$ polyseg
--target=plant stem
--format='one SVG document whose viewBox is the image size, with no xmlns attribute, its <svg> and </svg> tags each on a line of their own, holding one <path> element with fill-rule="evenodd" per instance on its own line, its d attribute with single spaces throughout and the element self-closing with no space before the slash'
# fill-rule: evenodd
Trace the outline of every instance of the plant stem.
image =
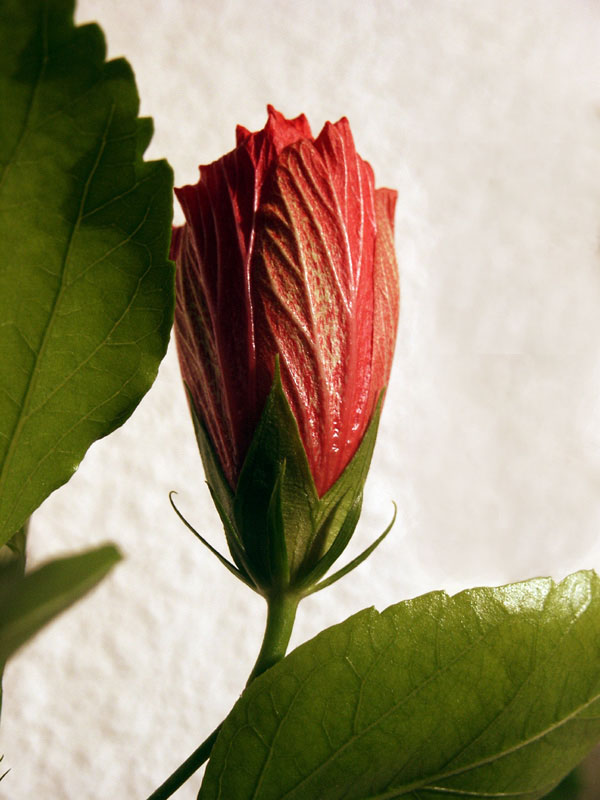
<svg viewBox="0 0 600 800">
<path fill-rule="evenodd" d="M 300 598 L 294 595 L 282 593 L 267 598 L 268 608 L 265 631 L 262 646 L 253 669 L 247 681 L 247 686 L 259 675 L 284 657 L 289 643 L 295 619 L 297 607 Z"/>
<path fill-rule="evenodd" d="M 285 655 L 294 624 L 299 597 L 283 593 L 267 599 L 268 607 L 265 631 L 261 648 L 256 662 L 246 684 L 247 686 L 259 675 L 284 657 Z M 220 724 L 195 751 L 178 767 L 168 779 L 149 796 L 147 800 L 166 800 L 192 776 L 208 759 L 220 729 Z"/>
<path fill-rule="evenodd" d="M 221 726 L 219 725 L 195 751 L 178 767 L 168 779 L 149 796 L 148 800 L 165 800 L 168 798 L 190 778 L 209 757 L 213 746 Z"/>
</svg>

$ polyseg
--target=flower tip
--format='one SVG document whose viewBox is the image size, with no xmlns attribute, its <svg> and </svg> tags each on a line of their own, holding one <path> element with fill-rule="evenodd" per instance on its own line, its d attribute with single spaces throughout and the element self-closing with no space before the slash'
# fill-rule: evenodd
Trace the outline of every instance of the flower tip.
<svg viewBox="0 0 600 800">
<path fill-rule="evenodd" d="M 266 126 L 267 127 L 271 126 L 276 128 L 281 126 L 285 126 L 288 121 L 284 115 L 275 108 L 272 104 L 267 104 L 267 112 L 268 116 Z"/>
<path fill-rule="evenodd" d="M 353 135 L 347 117 L 344 116 L 334 123 L 326 121 L 316 141 L 317 147 L 326 151 L 337 153 L 337 158 L 343 158 L 344 148 L 347 148 L 349 153 L 356 153 Z"/>
<path fill-rule="evenodd" d="M 385 188 L 380 188 L 376 190 L 376 197 L 382 205 L 387 216 L 393 232 L 395 217 L 395 211 L 398 194 L 396 190 Z"/>
<path fill-rule="evenodd" d="M 179 252 L 180 246 L 181 235 L 183 230 L 183 226 L 173 226 L 172 229 L 170 246 L 169 257 L 170 260 L 175 261 Z"/>
<path fill-rule="evenodd" d="M 270 103 L 267 106 L 268 117 L 265 130 L 270 136 L 276 147 L 278 152 L 286 146 L 295 142 L 300 138 L 312 138 L 312 131 L 305 115 L 301 114 L 294 118 L 288 119 Z"/>
<path fill-rule="evenodd" d="M 175 195 L 183 211 L 187 222 L 192 217 L 195 204 L 195 199 L 199 184 L 202 180 L 202 174 L 203 166 L 199 167 L 201 177 L 199 183 L 195 185 L 186 185 L 174 188 Z"/>
<path fill-rule="evenodd" d="M 239 124 L 236 127 L 236 146 L 239 146 L 244 143 L 249 136 L 251 136 L 251 132 L 246 128 Z"/>
</svg>

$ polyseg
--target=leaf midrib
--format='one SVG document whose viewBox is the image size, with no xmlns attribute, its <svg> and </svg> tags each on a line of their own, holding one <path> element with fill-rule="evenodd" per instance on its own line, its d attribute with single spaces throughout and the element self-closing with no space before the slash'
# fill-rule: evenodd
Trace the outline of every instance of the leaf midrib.
<svg viewBox="0 0 600 800">
<path fill-rule="evenodd" d="M 493 754 L 479 761 L 464 765 L 453 770 L 443 771 L 403 786 L 401 785 L 383 793 L 364 799 L 367 800 L 386 800 L 405 795 L 418 789 L 430 789 L 441 790 L 445 787 L 437 787 L 429 785 L 431 781 L 443 780 L 473 770 L 504 757 L 525 747 L 562 726 L 600 699 L 600 692 L 588 701 L 577 708 L 570 714 L 524 741 L 520 742 L 505 750 Z M 354 736 L 309 775 L 302 779 L 300 783 L 288 790 L 281 800 L 291 796 L 305 783 L 313 778 L 315 774 L 334 758 L 354 740 L 365 734 L 362 730 L 358 737 Z M 436 679 L 440 671 L 437 671 L 422 684 L 412 690 L 409 696 L 403 699 L 403 703 L 411 695 L 420 690 L 435 677 Z M 572 626 L 579 620 L 585 611 L 585 608 L 572 622 L 567 631 L 560 637 L 561 641 L 572 630 Z M 444 670 L 464 656 L 465 650 L 460 655 L 442 668 Z M 369 728 L 379 724 L 384 717 L 391 713 L 391 708 L 373 724 Z M 465 649 L 470 650 L 485 637 L 480 637 Z M 279 731 L 283 722 L 289 712 L 289 708 L 277 727 Z M 253 797 L 256 797 L 256 793 L 262 782 L 263 775 L 261 771 L 261 780 L 255 790 Z M 526 679 L 529 680 L 536 670 L 535 668 Z M 544 607 L 548 600 L 548 595 L 544 602 Z M 557 588 L 553 587 L 548 594 Z"/>
<path fill-rule="evenodd" d="M 475 639 L 449 662 L 441 667 L 416 686 L 397 704 L 389 709 L 376 720 L 358 734 L 355 734 L 342 745 L 336 752 L 332 754 L 314 770 L 282 796 L 281 800 L 292 795 L 305 783 L 313 778 L 316 773 L 321 770 L 355 741 L 363 736 L 374 727 L 380 724 L 384 718 L 395 711 L 431 682 L 438 679 L 440 673 L 447 671 L 483 640 L 489 631 Z M 252 796 L 254 799 L 263 782 L 267 767 L 271 760 L 274 742 L 280 734 L 282 727 L 299 695 L 301 690 L 316 670 L 322 667 L 323 663 L 318 663 L 301 683 L 292 701 L 284 714 L 278 722 L 277 729 L 272 741 L 271 749 L 261 772 L 260 778 Z M 386 651 L 395 646 L 396 642 L 393 637 L 377 655 L 375 661 L 379 660 Z M 498 622 L 493 628 L 497 627 L 502 623 Z"/>
<path fill-rule="evenodd" d="M 0 498 L 2 493 L 20 433 L 28 418 L 29 408 L 39 372 L 39 365 L 44 356 L 56 316 L 56 311 L 65 289 L 67 265 L 73 242 L 83 217 L 83 212 L 92 181 L 97 170 L 106 146 L 108 134 L 115 110 L 115 104 L 113 101 L 109 111 L 96 157 L 85 182 L 82 193 L 76 219 L 71 230 L 61 265 L 60 279 L 43 334 L 41 343 L 34 361 L 21 407 L 11 435 L 5 459 L 0 470 Z M 47 18 L 44 17 L 44 43 L 45 47 L 44 66 L 47 62 Z M 7 515 L 8 520 L 14 508 L 14 502 Z M 21 137 L 24 139 L 27 127 L 26 123 Z M 41 72 L 36 87 L 36 92 L 42 76 Z"/>
</svg>

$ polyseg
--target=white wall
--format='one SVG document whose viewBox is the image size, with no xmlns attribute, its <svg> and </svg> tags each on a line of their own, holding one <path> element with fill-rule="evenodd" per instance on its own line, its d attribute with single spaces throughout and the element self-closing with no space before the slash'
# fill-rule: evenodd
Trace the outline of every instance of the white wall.
<svg viewBox="0 0 600 800">
<path fill-rule="evenodd" d="M 387 523 L 395 499 L 400 515 L 392 535 L 359 571 L 300 607 L 294 645 L 368 604 L 379 607 L 436 588 L 457 589 L 600 566 L 600 47 L 600 5 L 592 0 L 304 0 L 293 4 L 287 0 L 161 0 L 80 0 L 78 20 L 99 20 L 107 33 L 110 56 L 126 55 L 136 71 L 144 113 L 155 117 L 156 134 L 149 155 L 171 160 L 178 184 L 196 181 L 198 163 L 214 160 L 233 146 L 235 123 L 260 129 L 268 101 L 290 116 L 306 111 L 316 134 L 325 120 L 348 115 L 360 153 L 373 164 L 378 184 L 398 188 L 397 243 L 403 294 L 396 360 L 361 523 L 351 553 L 367 545 Z M 1 800 L 145 798 L 224 716 L 240 692 L 258 649 L 263 623 L 263 602 L 233 580 L 179 523 L 166 500 L 169 489 L 178 489 L 180 505 L 191 521 L 221 547 L 224 540 L 205 487 L 172 348 L 153 388 L 125 428 L 93 446 L 73 480 L 49 499 L 32 523 L 30 564 L 110 539 L 118 543 L 127 559 L 96 592 L 37 637 L 7 666 L 0 749 L 12 773 L 0 784 Z M 195 798 L 197 780 L 175 795 L 182 800 Z"/>
</svg>

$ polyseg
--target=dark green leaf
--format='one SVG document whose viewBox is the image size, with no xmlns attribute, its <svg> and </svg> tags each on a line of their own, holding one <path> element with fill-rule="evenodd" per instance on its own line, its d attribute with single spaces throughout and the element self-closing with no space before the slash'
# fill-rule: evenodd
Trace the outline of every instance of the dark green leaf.
<svg viewBox="0 0 600 800">
<path fill-rule="evenodd" d="M 5 545 L 0 546 L 0 612 L 6 600 L 14 588 L 23 578 L 26 561 L 26 550 L 28 527 L 28 521 Z M 2 706 L 2 688 L 3 666 L 0 660 L 0 711 Z"/>
<path fill-rule="evenodd" d="M 578 769 L 574 770 L 563 779 L 560 784 L 553 789 L 549 794 L 545 796 L 545 800 L 578 800 L 582 787 Z"/>
<path fill-rule="evenodd" d="M 13 584 L 22 579 L 24 573 L 26 560 L 26 548 L 28 524 L 27 522 L 6 544 L 0 547 L 0 606 L 3 598 L 8 592 Z"/>
<path fill-rule="evenodd" d="M 172 208 L 172 173 L 166 162 L 144 162 L 141 157 L 152 133 L 152 121 L 138 119 L 138 98 L 132 71 L 124 59 L 106 63 L 104 39 L 98 26 L 73 27 L 73 3 L 66 0 L 3 0 L 0 21 L 0 237 L 0 544 L 7 541 L 48 494 L 70 478 L 90 444 L 124 422 L 153 382 L 167 343 L 172 320 L 173 272 L 167 258 Z"/>
<path fill-rule="evenodd" d="M 451 597 L 440 591 L 393 606 L 381 614 L 368 609 L 329 629 L 285 658 L 249 686 L 221 729 L 199 795 L 202 800 L 385 800 L 402 797 L 411 800 L 510 798 L 532 800 L 545 796 L 584 756 L 600 737 L 600 580 L 592 573 L 577 573 L 557 585 L 545 578 L 495 589 L 479 588 Z"/>
<path fill-rule="evenodd" d="M 105 545 L 85 553 L 55 560 L 29 573 L 14 586 L 0 607 L 0 665 L 48 622 L 95 586 L 122 557 L 113 545 Z"/>
</svg>

